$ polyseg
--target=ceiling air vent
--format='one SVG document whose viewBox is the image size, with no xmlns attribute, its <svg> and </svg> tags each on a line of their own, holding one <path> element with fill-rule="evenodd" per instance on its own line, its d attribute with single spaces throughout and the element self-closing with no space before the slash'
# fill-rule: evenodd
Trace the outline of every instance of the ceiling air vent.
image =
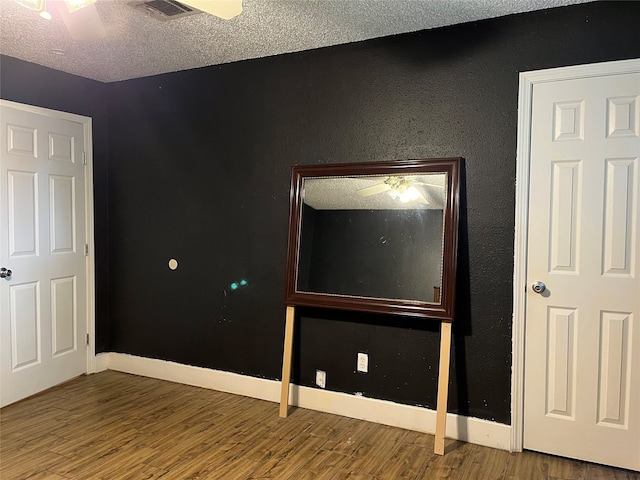
<svg viewBox="0 0 640 480">
<path fill-rule="evenodd" d="M 201 11 L 182 4 L 174 0 L 143 0 L 128 3 L 135 9 L 140 10 L 154 18 L 164 21 L 172 20 L 186 16 L 202 13 Z"/>
</svg>

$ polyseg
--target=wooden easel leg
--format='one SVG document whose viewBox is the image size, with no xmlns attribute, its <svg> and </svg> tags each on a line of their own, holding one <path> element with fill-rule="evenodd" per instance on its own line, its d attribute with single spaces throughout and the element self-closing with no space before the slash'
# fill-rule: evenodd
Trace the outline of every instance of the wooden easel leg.
<svg viewBox="0 0 640 480">
<path fill-rule="evenodd" d="M 287 306 L 286 313 L 286 318 L 284 344 L 282 375 L 281 394 L 279 417 L 286 418 L 288 414 L 288 408 L 289 390 L 291 371 L 292 353 L 293 341 L 294 321 L 295 307 L 291 306 Z"/>
<path fill-rule="evenodd" d="M 444 455 L 445 449 L 445 440 L 446 420 L 448 393 L 449 378 L 451 339 L 451 322 L 442 322 L 441 327 L 440 358 L 438 380 L 437 407 L 436 414 L 436 429 L 435 436 L 434 453 L 440 455 Z"/>
</svg>

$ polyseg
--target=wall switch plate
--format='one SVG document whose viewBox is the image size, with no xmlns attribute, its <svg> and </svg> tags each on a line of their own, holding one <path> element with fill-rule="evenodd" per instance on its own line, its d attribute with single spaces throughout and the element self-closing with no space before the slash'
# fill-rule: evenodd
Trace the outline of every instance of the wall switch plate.
<svg viewBox="0 0 640 480">
<path fill-rule="evenodd" d="M 319 387 L 324 389 L 326 385 L 326 372 L 321 370 L 316 370 L 316 385 Z"/>
<path fill-rule="evenodd" d="M 357 370 L 358 372 L 367 373 L 368 371 L 368 354 L 364 353 L 358 353 L 357 358 Z"/>
</svg>

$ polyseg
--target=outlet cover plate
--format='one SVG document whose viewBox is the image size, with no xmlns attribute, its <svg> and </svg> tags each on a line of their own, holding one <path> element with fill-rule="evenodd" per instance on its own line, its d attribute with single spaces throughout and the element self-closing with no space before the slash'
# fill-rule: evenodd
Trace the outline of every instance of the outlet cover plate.
<svg viewBox="0 0 640 480">
<path fill-rule="evenodd" d="M 358 353 L 357 358 L 357 370 L 358 372 L 367 373 L 368 371 L 368 354 L 364 353 Z"/>
</svg>

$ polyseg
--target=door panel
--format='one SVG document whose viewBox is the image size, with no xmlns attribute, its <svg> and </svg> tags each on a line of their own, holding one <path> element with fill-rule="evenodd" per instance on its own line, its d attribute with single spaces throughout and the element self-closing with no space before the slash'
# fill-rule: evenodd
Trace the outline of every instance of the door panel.
<svg viewBox="0 0 640 480">
<path fill-rule="evenodd" d="M 52 332 L 53 356 L 61 355 L 68 352 L 71 352 L 77 347 L 76 343 L 77 317 L 75 309 L 77 302 L 75 291 L 75 277 L 51 279 L 51 295 L 52 303 L 51 307 L 52 321 Z"/>
<path fill-rule="evenodd" d="M 640 405 L 640 328 L 635 324 L 640 313 L 640 282 L 638 278 L 638 158 L 640 154 L 638 103 L 640 96 L 640 74 L 626 74 L 534 84 L 531 129 L 526 323 L 525 330 L 525 373 L 524 448 L 627 468 L 640 470 L 640 412 L 630 405 Z M 539 280 L 547 289 L 537 294 L 530 287 Z"/>
<path fill-rule="evenodd" d="M 546 414 L 569 418 L 575 418 L 575 400 L 576 360 L 575 340 L 577 328 L 577 309 L 561 308 L 548 308 L 547 324 L 548 339 L 546 351 L 548 362 L 546 387 L 547 397 Z"/>
<path fill-rule="evenodd" d="M 50 177 L 50 213 L 51 217 L 50 226 L 50 239 L 51 251 L 53 254 L 69 252 L 75 252 L 75 234 L 76 226 L 75 203 L 75 177 L 52 175 Z"/>
<path fill-rule="evenodd" d="M 14 372 L 39 363 L 41 358 L 40 325 L 40 307 L 39 282 L 31 282 L 26 284 L 10 285 L 11 334 L 11 347 L 12 359 L 11 366 Z"/>
<path fill-rule="evenodd" d="M 0 373 L 1 379 L 0 402 L 3 406 L 86 372 L 87 364 L 87 350 L 85 339 L 87 328 L 87 258 L 84 253 L 86 212 L 85 207 L 84 125 L 73 121 L 3 105 L 1 107 L 0 156 L 0 260 L 1 266 L 12 270 L 12 276 L 0 280 Z"/>
<path fill-rule="evenodd" d="M 637 169 L 637 158 L 625 158 L 621 159 L 606 159 L 605 176 L 605 203 L 604 210 L 605 214 L 604 229 L 603 276 L 633 276 L 632 269 L 634 265 L 633 258 L 635 251 L 633 242 L 637 226 L 633 223 L 638 214 L 635 210 L 634 198 L 637 198 L 637 182 L 634 182 Z"/>
<path fill-rule="evenodd" d="M 598 397 L 598 424 L 628 428 L 629 407 L 628 398 L 630 380 L 629 349 L 629 330 L 631 317 L 630 313 L 612 312 L 602 312 L 600 322 L 600 349 Z"/>
<path fill-rule="evenodd" d="M 577 247 L 580 243 L 578 237 L 580 231 L 579 224 L 581 217 L 581 171 L 582 161 L 553 161 L 552 167 L 551 221 L 550 264 L 550 272 L 578 274 L 578 264 Z"/>
<path fill-rule="evenodd" d="M 38 254 L 38 242 L 39 238 L 38 231 L 38 204 L 37 191 L 38 180 L 36 172 L 8 171 L 8 196 L 7 200 L 9 216 L 9 226 L 8 231 L 10 247 L 10 257 L 25 256 L 34 256 Z"/>
</svg>

